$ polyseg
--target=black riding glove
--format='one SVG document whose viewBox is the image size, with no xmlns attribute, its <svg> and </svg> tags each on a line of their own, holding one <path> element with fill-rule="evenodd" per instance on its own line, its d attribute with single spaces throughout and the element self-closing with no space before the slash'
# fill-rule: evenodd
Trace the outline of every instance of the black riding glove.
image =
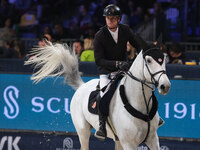
<svg viewBox="0 0 200 150">
<path fill-rule="evenodd" d="M 116 63 L 116 67 L 120 70 L 124 71 L 128 71 L 130 67 L 130 64 L 128 62 L 124 61 L 117 61 Z"/>
</svg>

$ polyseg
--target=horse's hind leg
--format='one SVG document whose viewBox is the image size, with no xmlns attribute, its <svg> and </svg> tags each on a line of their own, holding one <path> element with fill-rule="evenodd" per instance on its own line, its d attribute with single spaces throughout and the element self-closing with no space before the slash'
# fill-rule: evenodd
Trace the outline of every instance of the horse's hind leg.
<svg viewBox="0 0 200 150">
<path fill-rule="evenodd" d="M 159 141 L 157 134 L 153 137 L 149 138 L 148 139 L 146 143 L 146 144 L 149 148 L 151 150 L 160 150 Z"/>
<path fill-rule="evenodd" d="M 90 125 L 89 127 L 83 128 L 77 131 L 78 133 L 79 138 L 81 145 L 81 150 L 89 150 L 89 140 L 91 132 L 91 128 L 92 129 Z"/>
<path fill-rule="evenodd" d="M 89 140 L 91 132 L 92 127 L 91 126 L 86 120 L 82 118 L 82 119 L 80 118 L 76 123 L 74 122 L 75 127 L 78 135 L 81 146 L 81 150 L 89 150 Z"/>
</svg>

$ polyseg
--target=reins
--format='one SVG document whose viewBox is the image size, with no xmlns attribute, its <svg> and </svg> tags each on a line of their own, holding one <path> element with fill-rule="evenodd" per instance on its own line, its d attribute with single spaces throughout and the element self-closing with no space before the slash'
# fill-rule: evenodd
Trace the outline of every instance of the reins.
<svg viewBox="0 0 200 150">
<path fill-rule="evenodd" d="M 151 89 L 154 90 L 155 88 L 156 87 L 152 87 L 147 84 L 151 84 L 152 86 L 156 85 L 152 82 L 148 82 L 150 81 L 140 79 L 136 77 L 129 71 L 125 72 L 125 74 L 126 74 L 131 78 L 134 80 L 135 80 L 143 84 L 144 85 L 145 85 Z"/>
</svg>

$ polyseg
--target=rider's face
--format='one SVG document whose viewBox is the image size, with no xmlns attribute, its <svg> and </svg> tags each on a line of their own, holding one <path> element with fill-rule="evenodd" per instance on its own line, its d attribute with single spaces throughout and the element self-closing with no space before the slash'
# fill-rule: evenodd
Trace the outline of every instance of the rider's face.
<svg viewBox="0 0 200 150">
<path fill-rule="evenodd" d="M 108 16 L 104 17 L 106 18 L 106 23 L 109 29 L 110 28 L 111 29 L 116 28 L 120 20 L 120 17 L 114 16 Z"/>
</svg>

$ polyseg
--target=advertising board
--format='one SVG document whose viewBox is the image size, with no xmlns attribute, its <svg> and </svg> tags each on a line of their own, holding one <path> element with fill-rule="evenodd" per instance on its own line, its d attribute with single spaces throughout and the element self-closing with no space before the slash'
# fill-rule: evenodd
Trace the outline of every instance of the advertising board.
<svg viewBox="0 0 200 150">
<path fill-rule="evenodd" d="M 54 134 L 44 133 L 22 132 L 0 132 L 0 149 L 3 150 L 56 150 L 80 150 L 80 143 L 78 137 L 79 136 L 68 134 Z M 199 142 L 174 141 L 166 140 L 160 140 L 160 150 L 199 150 L 200 144 Z M 91 136 L 89 146 L 90 150 L 113 150 L 115 149 L 115 145 L 114 141 L 110 139 L 106 139 L 105 141 L 100 141 L 93 136 Z M 149 150 L 147 146 L 143 144 L 139 146 L 138 146 L 137 150 Z"/>
<path fill-rule="evenodd" d="M 71 119 L 70 112 L 70 102 L 73 95 L 74 94 L 74 90 L 66 84 L 63 84 L 63 79 L 64 78 L 60 77 L 55 80 L 55 78 L 49 78 L 44 80 L 37 84 L 33 84 L 33 83 L 30 79 L 30 75 L 14 74 L 0 74 L 0 129 L 17 129 L 28 130 L 51 131 L 72 132 L 76 132 Z M 159 102 L 159 112 L 160 116 L 164 119 L 166 123 L 158 129 L 158 135 L 165 137 L 175 137 L 196 138 L 200 138 L 200 130 L 199 126 L 200 122 L 200 81 L 190 80 L 171 80 L 172 85 L 169 94 L 165 96 L 161 96 L 156 91 L 156 96 Z M 82 77 L 85 82 L 94 78 L 95 77 Z"/>
</svg>

